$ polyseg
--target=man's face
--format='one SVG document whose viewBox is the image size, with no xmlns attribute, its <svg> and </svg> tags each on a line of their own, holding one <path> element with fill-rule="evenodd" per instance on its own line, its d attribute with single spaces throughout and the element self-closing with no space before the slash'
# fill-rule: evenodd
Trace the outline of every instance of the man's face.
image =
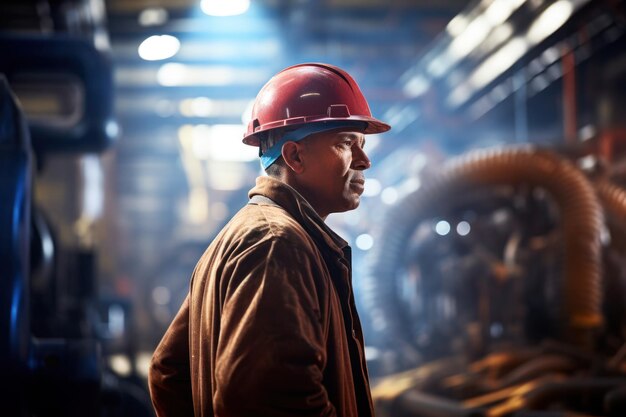
<svg viewBox="0 0 626 417">
<path fill-rule="evenodd" d="M 304 147 L 302 155 L 304 169 L 299 178 L 299 190 L 323 219 L 330 213 L 342 212 L 354 209 L 359 206 L 360 196 L 364 190 L 365 179 L 363 171 L 372 165 L 363 148 L 365 144 L 365 139 L 362 133 L 345 129 L 338 129 L 314 134 L 299 143 Z"/>
</svg>

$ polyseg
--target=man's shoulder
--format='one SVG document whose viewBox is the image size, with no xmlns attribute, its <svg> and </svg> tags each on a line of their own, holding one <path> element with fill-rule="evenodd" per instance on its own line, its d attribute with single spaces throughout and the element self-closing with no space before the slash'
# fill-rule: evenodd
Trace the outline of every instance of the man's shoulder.
<svg viewBox="0 0 626 417">
<path fill-rule="evenodd" d="M 248 204 L 239 211 L 232 219 L 228 226 L 231 232 L 244 235 L 264 236 L 270 240 L 286 240 L 293 243 L 308 241 L 313 241 L 302 225 L 287 211 L 280 206 L 267 204 Z"/>
</svg>

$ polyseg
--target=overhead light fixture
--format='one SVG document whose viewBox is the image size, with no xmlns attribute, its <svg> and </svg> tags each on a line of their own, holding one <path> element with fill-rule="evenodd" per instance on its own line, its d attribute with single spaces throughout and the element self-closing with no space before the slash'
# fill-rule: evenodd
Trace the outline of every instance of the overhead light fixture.
<svg viewBox="0 0 626 417">
<path fill-rule="evenodd" d="M 537 44 L 549 36 L 562 26 L 570 17 L 574 10 L 572 2 L 565 0 L 559 0 L 547 8 L 532 24 L 527 34 L 528 41 L 533 44 Z"/>
<path fill-rule="evenodd" d="M 454 107 L 459 106 L 465 102 L 470 98 L 473 93 L 473 90 L 467 82 L 465 82 L 454 89 L 447 99 L 446 101 L 449 106 Z"/>
<path fill-rule="evenodd" d="M 461 34 L 466 28 L 469 23 L 469 20 L 467 16 L 463 14 L 459 14 L 452 19 L 447 25 L 446 29 L 450 36 L 457 36 Z"/>
<path fill-rule="evenodd" d="M 167 63 L 160 67 L 157 73 L 157 79 L 159 83 L 164 86 L 176 86 L 182 84 L 186 78 L 187 66 L 179 63 Z"/>
<path fill-rule="evenodd" d="M 494 27 L 500 24 L 505 22 L 526 0 L 496 0 L 484 11 L 485 15 L 490 22 Z"/>
<path fill-rule="evenodd" d="M 447 72 L 455 65 L 469 55 L 485 41 L 490 39 L 493 30 L 496 29 L 510 17 L 526 0 L 495 0 L 480 14 L 471 19 L 466 15 L 460 14 L 450 21 L 446 29 L 452 40 L 445 50 L 435 59 L 431 62 L 428 68 L 429 73 L 434 77 L 438 78 L 442 76 Z M 506 34 L 502 32 L 497 35 L 501 37 Z"/>
<path fill-rule="evenodd" d="M 204 13 L 211 16 L 231 16 L 243 14 L 249 9 L 250 4 L 250 0 L 201 0 L 201 8 Z"/>
<path fill-rule="evenodd" d="M 529 45 L 527 41 L 522 37 L 517 37 L 512 39 L 480 65 L 471 75 L 467 80 L 456 88 L 447 99 L 447 103 L 452 107 L 457 107 L 469 100 L 474 92 L 484 87 L 513 65 L 527 52 Z"/>
<path fill-rule="evenodd" d="M 168 13 L 166 9 L 158 7 L 144 9 L 139 15 L 138 19 L 140 26 L 154 26 L 163 25 L 168 19 Z"/>
<path fill-rule="evenodd" d="M 179 103 L 179 111 L 181 115 L 192 118 L 199 117 L 239 118 L 246 107 L 249 100 L 245 99 L 212 99 L 207 97 L 183 98 Z"/>
<path fill-rule="evenodd" d="M 175 55 L 180 50 L 180 42 L 176 37 L 169 35 L 154 35 L 144 40 L 140 45 L 138 49 L 139 56 L 144 60 L 153 61 L 166 59 Z"/>
<path fill-rule="evenodd" d="M 430 82 L 422 75 L 418 74 L 418 75 L 411 77 L 405 85 L 403 90 L 409 97 L 414 98 L 419 96 L 426 92 L 430 86 Z"/>
<path fill-rule="evenodd" d="M 455 37 L 448 49 L 451 55 L 456 58 L 455 63 L 459 60 L 465 57 L 486 39 L 492 27 L 489 21 L 482 15 L 476 17 L 459 36 Z"/>
<path fill-rule="evenodd" d="M 470 76 L 470 81 L 476 89 L 482 88 L 512 66 L 525 54 L 528 49 L 528 43 L 521 37 L 517 37 L 512 39 L 480 65 L 476 71 Z"/>
<path fill-rule="evenodd" d="M 444 220 L 441 220 L 435 224 L 434 229 L 437 234 L 441 236 L 445 236 L 446 235 L 450 232 L 451 228 L 451 227 L 450 223 Z"/>
<path fill-rule="evenodd" d="M 358 236 L 357 235 L 356 242 L 356 246 L 360 249 L 364 251 L 368 251 L 369 250 L 373 247 L 374 243 L 374 238 L 369 234 L 365 233 Z"/>
<path fill-rule="evenodd" d="M 163 65 L 158 69 L 156 76 L 159 83 L 164 86 L 222 86 L 245 83 L 250 84 L 262 83 L 266 80 L 267 74 L 257 68 L 240 68 L 232 66 L 208 65 L 189 65 L 171 62 Z"/>
</svg>

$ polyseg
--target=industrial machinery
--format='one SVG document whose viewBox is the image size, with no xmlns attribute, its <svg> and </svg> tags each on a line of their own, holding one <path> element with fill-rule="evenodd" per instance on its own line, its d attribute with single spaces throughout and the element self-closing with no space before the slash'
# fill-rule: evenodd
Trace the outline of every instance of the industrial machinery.
<svg viewBox="0 0 626 417">
<path fill-rule="evenodd" d="M 389 211 L 367 280 L 365 302 L 376 332 L 375 344 L 381 352 L 378 367 L 393 372 L 374 383 L 373 394 L 381 415 L 433 417 L 456 416 L 626 416 L 626 313 L 626 265 L 623 260 L 626 190 L 591 163 L 585 171 L 576 163 L 590 159 L 568 158 L 552 150 L 516 147 L 474 152 L 452 160 L 443 170 Z"/>
<path fill-rule="evenodd" d="M 106 363 L 111 314 L 100 314 L 121 308 L 123 300 L 105 301 L 98 296 L 97 244 L 86 238 L 72 244 L 61 238 L 62 232 L 36 200 L 36 190 L 46 165 L 56 156 L 101 152 L 111 145 L 115 137 L 116 125 L 113 119 L 112 67 L 108 54 L 89 40 L 69 34 L 42 35 L 4 32 L 0 36 L 0 54 L 11 59 L 0 59 L 0 193 L 2 200 L 0 207 L 0 295 L 0 369 L 4 382 L 0 396 L 3 406 L 2 414 L 9 416 L 124 416 L 149 416 L 153 413 L 147 392 L 136 379 L 119 377 Z M 87 184 L 78 184 L 76 188 L 86 192 Z M 82 18 L 93 17 L 83 9 Z M 68 13 L 74 10 L 65 4 Z"/>
</svg>

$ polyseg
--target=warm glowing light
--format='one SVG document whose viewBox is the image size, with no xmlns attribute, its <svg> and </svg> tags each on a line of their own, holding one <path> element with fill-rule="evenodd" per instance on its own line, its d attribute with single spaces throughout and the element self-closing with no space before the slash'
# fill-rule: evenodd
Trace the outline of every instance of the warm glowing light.
<svg viewBox="0 0 626 417">
<path fill-rule="evenodd" d="M 483 46 L 483 48 L 489 51 L 500 45 L 505 41 L 510 38 L 514 31 L 512 25 L 508 23 L 504 23 L 497 26 L 490 34 L 488 38 Z"/>
<path fill-rule="evenodd" d="M 525 0 L 495 0 L 485 11 L 485 15 L 490 22 L 494 27 L 506 21 L 511 15 Z"/>
<path fill-rule="evenodd" d="M 148 378 L 150 365 L 151 363 L 153 352 L 151 351 L 148 352 L 144 351 L 138 353 L 136 357 L 135 363 L 135 367 L 138 375 L 146 379 Z"/>
<path fill-rule="evenodd" d="M 208 15 L 215 16 L 231 16 L 243 14 L 249 9 L 250 4 L 250 0 L 202 0 L 201 5 L 202 11 Z"/>
<path fill-rule="evenodd" d="M 191 118 L 203 118 L 207 117 L 226 118 L 235 118 L 240 117 L 246 106 L 248 101 L 247 99 L 213 99 L 206 97 L 197 97 L 193 98 L 183 98 L 178 104 L 178 109 L 181 115 Z"/>
<path fill-rule="evenodd" d="M 194 224 L 202 224 L 208 220 L 209 214 L 209 199 L 207 190 L 203 187 L 195 187 L 190 190 L 188 198 L 188 212 L 189 220 Z"/>
<path fill-rule="evenodd" d="M 214 160 L 206 164 L 206 170 L 210 189 L 216 190 L 227 191 L 239 190 L 247 184 L 251 180 L 249 171 L 243 167 L 241 163 Z"/>
<path fill-rule="evenodd" d="M 141 26 L 152 26 L 163 25 L 168 19 L 168 13 L 166 9 L 159 7 L 149 8 L 144 10 L 139 14 L 138 21 Z"/>
<path fill-rule="evenodd" d="M 115 373 L 121 376 L 129 376 L 131 372 L 132 368 L 131 363 L 127 355 L 117 354 L 109 357 L 108 361 L 111 368 Z"/>
<path fill-rule="evenodd" d="M 449 47 L 449 50 L 452 55 L 458 59 L 461 59 L 468 55 L 473 50 L 485 40 L 492 27 L 484 16 L 478 16 L 470 23 L 464 32 L 453 40 Z"/>
<path fill-rule="evenodd" d="M 559 29 L 569 18 L 573 12 L 573 6 L 571 2 L 567 0 L 560 0 L 548 7 L 532 24 L 527 34 L 527 40 L 533 44 L 537 44 Z"/>
<path fill-rule="evenodd" d="M 483 87 L 493 80 L 499 75 L 508 69 L 524 55 L 528 49 L 528 44 L 522 37 L 518 37 L 511 40 L 490 57 L 471 75 L 470 80 L 477 89 Z"/>
<path fill-rule="evenodd" d="M 245 162 L 254 160 L 258 158 L 258 149 L 254 147 L 246 145 L 241 142 L 241 138 L 243 137 L 244 127 L 240 125 L 231 125 L 220 124 L 216 125 L 199 125 L 193 126 L 191 148 L 195 157 L 199 159 L 208 159 L 220 161 Z"/>
<path fill-rule="evenodd" d="M 474 90 L 470 88 L 467 82 L 458 86 L 450 95 L 447 100 L 448 104 L 454 107 L 458 106 L 462 104 L 470 98 Z"/>
<path fill-rule="evenodd" d="M 215 109 L 215 105 L 214 101 L 206 97 L 196 97 L 198 98 L 186 99 L 182 100 L 180 103 L 179 109 L 182 115 L 188 117 L 208 117 L 212 115 Z"/>
<path fill-rule="evenodd" d="M 160 67 L 157 73 L 157 79 L 160 84 L 166 86 L 175 86 L 180 84 L 184 81 L 187 70 L 187 66 L 183 64 L 177 63 L 167 63 Z"/>
<path fill-rule="evenodd" d="M 218 86 L 229 85 L 236 81 L 238 76 L 247 74 L 236 73 L 232 67 L 222 66 L 188 65 L 177 63 L 168 63 L 161 66 L 157 73 L 157 79 L 160 84 L 166 86 Z"/>
<path fill-rule="evenodd" d="M 149 61 L 162 60 L 173 57 L 180 49 L 180 42 L 176 37 L 169 35 L 154 35 L 144 40 L 140 45 L 138 49 L 139 56 L 143 59 Z"/>
<path fill-rule="evenodd" d="M 487 8 L 484 13 L 477 16 L 470 21 L 465 17 L 459 15 L 448 24 L 447 31 L 453 38 L 447 49 L 436 59 L 432 60 L 428 68 L 429 72 L 436 77 L 440 77 L 457 63 L 466 57 L 486 41 L 490 40 L 493 31 L 508 19 L 519 7 L 526 0 L 494 0 Z M 501 31 L 498 36 L 502 37 L 505 33 Z M 492 40 L 491 44 L 497 43 Z"/>
<path fill-rule="evenodd" d="M 459 14 L 452 19 L 447 25 L 446 29 L 449 34 L 454 37 L 460 35 L 464 31 L 468 24 L 468 19 L 465 15 Z"/>
</svg>

